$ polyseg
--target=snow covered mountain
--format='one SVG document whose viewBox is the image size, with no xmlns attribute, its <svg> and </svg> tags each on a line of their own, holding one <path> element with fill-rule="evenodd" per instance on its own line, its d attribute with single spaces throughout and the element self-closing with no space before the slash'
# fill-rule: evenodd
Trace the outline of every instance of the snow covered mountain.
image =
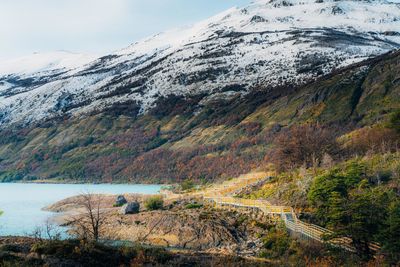
<svg viewBox="0 0 400 267">
<path fill-rule="evenodd" d="M 91 58 L 79 56 L 75 59 L 58 55 L 41 60 L 37 54 L 32 61 L 9 64 L 0 64 L 0 124 L 5 125 L 20 123 L 26 124 L 62 115 L 78 116 L 103 110 L 117 104 L 136 105 L 142 113 L 148 111 L 160 97 L 172 95 L 190 96 L 204 94 L 203 102 L 216 98 L 247 93 L 260 84 L 265 88 L 288 84 L 300 84 L 328 73 L 335 69 L 400 48 L 400 0 L 359 1 L 353 0 L 342 1 L 326 0 L 258 0 L 244 8 L 234 8 L 190 27 L 173 30 L 153 36 L 114 53 L 91 61 Z"/>
<path fill-rule="evenodd" d="M 15 59 L 8 60 L 1 63 L 0 68 L 0 75 L 3 76 L 10 74 L 13 75 L 19 75 L 27 77 L 32 76 L 60 73 L 81 66 L 90 62 L 96 59 L 96 56 L 72 53 L 64 51 L 55 51 L 57 52 L 41 53 L 34 53 L 33 55 Z"/>
</svg>

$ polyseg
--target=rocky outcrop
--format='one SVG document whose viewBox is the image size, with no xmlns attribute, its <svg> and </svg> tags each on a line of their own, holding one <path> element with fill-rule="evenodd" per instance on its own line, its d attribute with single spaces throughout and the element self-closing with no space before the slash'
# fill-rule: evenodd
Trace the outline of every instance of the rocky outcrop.
<svg viewBox="0 0 400 267">
<path fill-rule="evenodd" d="M 128 203 L 121 208 L 113 206 L 116 196 L 104 196 L 101 208 L 107 212 L 107 221 L 102 232 L 103 239 L 130 241 L 150 245 L 161 246 L 198 251 L 239 255 L 244 256 L 256 256 L 262 246 L 260 237 L 265 231 L 261 225 L 266 224 L 265 217 L 256 217 L 251 212 L 247 213 L 235 211 L 217 210 L 198 199 L 164 200 L 164 210 L 137 212 L 149 196 L 126 195 Z M 79 197 L 74 197 L 59 202 L 51 206 L 48 210 L 64 212 L 55 221 L 64 225 L 63 218 L 70 213 L 74 214 L 82 208 L 74 202 L 79 201 Z"/>
<path fill-rule="evenodd" d="M 138 202 L 131 202 L 131 203 L 124 204 L 120 210 L 120 214 L 124 215 L 131 214 L 135 214 L 139 213 L 140 209 L 140 203 Z"/>
<path fill-rule="evenodd" d="M 116 207 L 120 207 L 128 203 L 126 199 L 123 195 L 119 195 L 116 200 L 115 204 L 114 204 Z"/>
<path fill-rule="evenodd" d="M 252 225 L 252 220 L 249 216 L 233 211 L 224 211 L 220 210 L 216 211 L 205 208 L 198 209 L 187 209 L 179 210 L 175 209 L 163 211 L 141 212 L 143 213 L 133 215 L 116 217 L 108 227 L 108 235 L 113 236 L 115 238 L 153 245 L 210 252 L 221 252 L 231 254 L 236 254 L 250 256 L 255 256 L 258 252 L 262 245 L 256 233 L 261 233 L 263 230 L 257 226 Z"/>
</svg>

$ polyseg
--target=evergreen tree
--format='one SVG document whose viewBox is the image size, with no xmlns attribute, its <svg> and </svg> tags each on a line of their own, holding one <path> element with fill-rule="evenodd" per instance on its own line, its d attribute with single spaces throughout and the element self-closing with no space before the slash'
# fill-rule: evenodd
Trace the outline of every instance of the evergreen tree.
<svg viewBox="0 0 400 267">
<path fill-rule="evenodd" d="M 343 229 L 345 226 L 347 222 L 346 213 L 346 199 L 337 192 L 332 192 L 329 201 L 328 205 L 329 205 L 328 220 L 328 225 L 330 228 L 334 228 L 337 230 Z"/>
<path fill-rule="evenodd" d="M 365 177 L 365 167 L 356 163 L 351 163 L 342 170 L 336 169 L 324 175 L 317 177 L 309 192 L 308 197 L 310 201 L 316 209 L 316 215 L 320 222 L 335 232 L 326 238 L 331 239 L 337 237 L 350 237 L 358 255 L 365 259 L 371 258 L 372 252 L 370 249 L 370 243 L 378 240 L 380 233 L 384 227 L 384 223 L 388 215 L 388 205 L 391 201 L 393 192 L 379 187 L 372 188 L 372 186 Z M 393 207 L 391 226 L 392 231 L 397 230 L 400 225 L 396 225 L 396 209 Z M 397 243 L 394 241 L 387 246 L 394 251 L 397 247 Z"/>
<path fill-rule="evenodd" d="M 347 220 L 345 226 L 341 229 L 337 229 L 343 236 L 347 236 L 351 238 L 359 256 L 366 259 L 371 258 L 372 254 L 369 245 L 371 242 L 376 241 L 379 233 L 387 216 L 387 203 L 389 203 L 389 197 L 386 191 L 379 189 L 381 188 L 372 189 L 366 188 L 368 189 L 359 189 L 352 192 L 347 201 L 348 204 L 345 211 Z"/>
<path fill-rule="evenodd" d="M 389 213 L 384 225 L 380 234 L 380 244 L 381 242 L 383 252 L 387 255 L 390 260 L 392 264 L 396 264 L 400 263 L 400 201 L 398 200 L 392 202 L 389 208 Z"/>
</svg>

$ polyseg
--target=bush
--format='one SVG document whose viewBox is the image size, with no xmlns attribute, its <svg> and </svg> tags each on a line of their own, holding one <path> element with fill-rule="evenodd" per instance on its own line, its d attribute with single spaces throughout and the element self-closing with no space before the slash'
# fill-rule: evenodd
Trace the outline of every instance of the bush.
<svg viewBox="0 0 400 267">
<path fill-rule="evenodd" d="M 195 183 L 194 185 L 193 181 L 189 180 L 185 180 L 185 181 L 181 183 L 181 189 L 184 191 L 190 190 L 194 188 L 195 187 Z"/>
<path fill-rule="evenodd" d="M 398 142 L 398 135 L 395 130 L 386 128 L 381 128 L 375 127 L 373 128 L 367 127 L 356 130 L 349 135 L 349 140 L 345 141 L 344 146 L 348 153 L 353 154 L 363 155 L 370 151 L 375 152 L 385 152 L 395 150 Z"/>
<path fill-rule="evenodd" d="M 191 203 L 186 205 L 186 209 L 198 209 L 203 207 L 203 205 L 198 203 Z"/>
<path fill-rule="evenodd" d="M 283 171 L 288 170 L 305 165 L 308 167 L 315 167 L 320 164 L 325 154 L 335 155 L 337 151 L 336 135 L 339 132 L 335 129 L 325 128 L 318 124 L 307 124 L 303 125 L 295 125 L 279 133 L 274 141 L 274 147 L 268 159 L 273 162 L 279 171 Z"/>
<path fill-rule="evenodd" d="M 290 248 L 291 246 L 292 240 L 283 226 L 279 226 L 270 229 L 267 235 L 262 239 L 263 243 L 264 250 L 260 254 L 261 257 L 268 258 L 279 258 L 284 255 L 288 255 L 292 253 Z"/>
<path fill-rule="evenodd" d="M 160 196 L 155 196 L 150 198 L 145 201 L 145 206 L 147 210 L 158 210 L 163 208 L 163 198 Z"/>
<path fill-rule="evenodd" d="M 400 110 L 398 110 L 391 114 L 389 121 L 388 126 L 388 127 L 400 133 Z"/>
<path fill-rule="evenodd" d="M 25 175 L 24 173 L 17 171 L 6 171 L 0 175 L 0 182 L 6 183 L 9 182 L 19 181 L 23 179 Z"/>
</svg>

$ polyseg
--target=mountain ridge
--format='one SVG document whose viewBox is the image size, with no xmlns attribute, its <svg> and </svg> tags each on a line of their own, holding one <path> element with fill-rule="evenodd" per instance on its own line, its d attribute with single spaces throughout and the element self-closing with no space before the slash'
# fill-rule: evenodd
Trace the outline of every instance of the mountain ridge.
<svg viewBox="0 0 400 267">
<path fill-rule="evenodd" d="M 156 105 L 157 100 L 168 95 L 186 96 L 204 94 L 203 100 L 198 104 L 198 109 L 202 109 L 203 104 L 216 98 L 231 98 L 248 93 L 260 84 L 275 87 L 287 84 L 301 84 L 329 73 L 335 69 L 396 49 L 400 46 L 400 39 L 398 14 L 399 6 L 397 2 L 381 1 L 376 2 L 366 1 L 299 1 L 257 1 L 244 8 L 234 8 L 183 30 L 174 30 L 154 36 L 138 42 L 124 49 L 98 59 L 89 64 L 60 73 L 31 75 L 27 77 L 20 75 L 11 75 L 0 77 L 0 123 L 5 126 L 16 124 L 28 125 L 35 122 L 61 116 L 83 116 L 119 105 L 129 106 L 139 114 L 144 114 Z M 359 19 L 360 12 L 365 15 Z"/>
</svg>

